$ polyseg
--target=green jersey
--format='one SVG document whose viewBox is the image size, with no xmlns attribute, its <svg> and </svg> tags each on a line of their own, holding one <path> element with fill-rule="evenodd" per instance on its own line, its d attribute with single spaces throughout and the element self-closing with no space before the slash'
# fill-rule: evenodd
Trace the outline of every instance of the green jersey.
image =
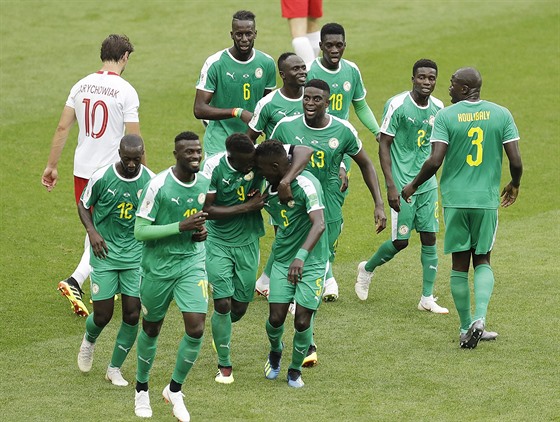
<svg viewBox="0 0 560 422">
<path fill-rule="evenodd" d="M 257 104 L 252 118 L 248 125 L 253 131 L 264 133 L 265 139 L 269 139 L 277 123 L 284 117 L 303 114 L 303 95 L 297 99 L 291 99 L 284 96 L 279 89 L 270 93 L 260 100 Z"/>
<path fill-rule="evenodd" d="M 444 142 L 448 145 L 440 181 L 443 207 L 497 209 L 499 205 L 499 192 L 502 169 L 503 144 L 519 140 L 519 133 L 509 109 L 487 101 L 481 100 L 476 102 L 462 101 L 443 109 L 436 115 L 431 142 Z"/>
<path fill-rule="evenodd" d="M 382 123 L 380 131 L 394 138 L 390 150 L 392 165 L 392 176 L 399 193 L 406 184 L 411 182 L 419 172 L 423 164 L 431 153 L 430 138 L 436 113 L 443 108 L 443 103 L 437 98 L 430 96 L 428 100 L 428 105 L 424 107 L 418 105 L 407 91 L 390 98 L 385 105 Z M 420 186 L 416 192 L 418 194 L 437 188 L 437 181 L 435 175 Z"/>
<path fill-rule="evenodd" d="M 226 152 L 207 158 L 203 165 L 203 173 L 211 180 L 208 193 L 216 194 L 214 204 L 218 206 L 232 206 L 242 204 L 251 198 L 247 195 L 256 190 L 260 191 L 263 186 L 264 179 L 253 171 L 243 174 L 232 167 L 228 160 Z M 208 240 L 227 246 L 241 246 L 248 245 L 264 235 L 264 226 L 260 210 L 235 215 L 229 218 L 213 220 L 208 220 L 206 224 L 208 232 Z"/>
<path fill-rule="evenodd" d="M 135 239 L 134 235 L 135 215 L 139 202 L 139 198 L 145 185 L 155 174 L 142 165 L 138 175 L 131 179 L 125 178 L 118 173 L 114 163 L 101 168 L 94 172 L 81 196 L 81 202 L 86 209 L 94 208 L 92 216 L 95 229 L 104 239 L 109 251 L 105 259 L 98 258 L 91 252 L 90 257 L 90 265 L 96 269 L 122 270 L 139 268 L 142 250 L 142 244 Z"/>
<path fill-rule="evenodd" d="M 340 60 L 337 70 L 330 70 L 324 67 L 321 63 L 321 58 L 317 58 L 312 63 L 308 72 L 307 80 L 316 79 L 320 79 L 328 83 L 330 89 L 329 106 L 328 113 L 345 120 L 349 119 L 350 106 L 352 102 L 364 99 L 367 93 L 358 67 L 355 63 L 344 59 Z"/>
<path fill-rule="evenodd" d="M 140 206 L 136 214 L 139 217 L 152 221 L 154 225 L 164 225 L 176 223 L 202 210 L 210 183 L 209 179 L 201 173 L 196 173 L 194 181 L 188 184 L 183 183 L 175 177 L 171 167 L 158 174 L 146 185 L 140 199 Z M 173 279 L 183 272 L 184 266 L 192 265 L 193 260 L 205 262 L 205 248 L 203 242 L 196 242 L 192 240 L 193 231 L 186 231 L 168 237 L 144 242 L 142 253 L 142 263 L 141 268 L 144 274 L 153 278 L 166 279 Z"/>
<path fill-rule="evenodd" d="M 281 203 L 276 192 L 269 185 L 266 191 L 268 195 L 265 205 L 265 209 L 271 216 L 274 223 L 278 228 L 272 248 L 272 252 L 276 261 L 289 265 L 295 258 L 298 251 L 306 239 L 312 226 L 311 221 L 308 214 L 315 210 L 324 209 L 322 188 L 318 180 L 307 171 L 303 171 L 296 179 L 291 182 L 291 188 L 294 199 L 287 204 Z M 325 231 L 313 249 L 309 253 L 306 263 L 326 263 L 330 254 L 327 236 Z"/>
<path fill-rule="evenodd" d="M 363 146 L 354 127 L 348 121 L 329 115 L 330 121 L 324 128 L 312 128 L 305 123 L 305 119 L 302 115 L 284 118 L 279 122 L 271 136 L 286 144 L 309 146 L 315 150 L 311 158 L 307 168 L 320 182 L 323 187 L 326 208 L 325 215 L 326 223 L 342 219 L 342 203 L 336 196 L 341 182 L 334 186 L 332 181 L 338 178 L 339 168 L 344 154 L 352 156 L 357 155 Z"/>
<path fill-rule="evenodd" d="M 244 62 L 238 61 L 225 49 L 214 54 L 207 59 L 202 68 L 201 73 L 196 85 L 196 89 L 213 93 L 210 105 L 219 108 L 234 108 L 238 107 L 253 112 L 257 103 L 264 95 L 264 91 L 274 89 L 276 85 L 275 61 L 270 56 L 254 48 L 252 57 Z M 206 157 L 225 151 L 225 139 L 233 133 L 240 132 L 245 133 L 248 125 L 238 118 L 232 118 L 221 120 L 210 120 L 204 136 L 203 144 Z"/>
</svg>

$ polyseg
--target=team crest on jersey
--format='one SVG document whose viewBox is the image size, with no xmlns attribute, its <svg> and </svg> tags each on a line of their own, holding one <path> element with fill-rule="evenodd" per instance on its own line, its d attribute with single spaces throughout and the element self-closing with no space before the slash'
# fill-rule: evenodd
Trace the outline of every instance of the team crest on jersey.
<svg viewBox="0 0 560 422">
<path fill-rule="evenodd" d="M 207 196 L 203 193 L 200 193 L 198 197 L 198 203 L 200 204 L 204 204 L 205 200 L 205 196 Z"/>
<path fill-rule="evenodd" d="M 94 294 L 98 294 L 100 289 L 98 284 L 94 283 L 92 283 L 91 288 L 92 293 Z"/>
<path fill-rule="evenodd" d="M 408 234 L 409 230 L 408 226 L 404 225 L 401 225 L 398 230 L 399 234 L 404 235 Z"/>
<path fill-rule="evenodd" d="M 337 138 L 331 138 L 328 142 L 328 144 L 331 149 L 335 149 L 339 146 L 339 142 Z"/>
<path fill-rule="evenodd" d="M 255 76 L 260 79 L 261 77 L 262 79 L 263 73 L 263 69 L 259 67 L 255 71 Z"/>
<path fill-rule="evenodd" d="M 295 204 L 295 201 L 294 200 L 290 200 L 287 204 L 288 207 L 290 208 L 294 208 Z"/>
<path fill-rule="evenodd" d="M 351 88 L 351 83 L 349 81 L 345 81 L 343 85 L 343 87 L 344 91 L 349 92 Z"/>
<path fill-rule="evenodd" d="M 243 178 L 245 181 L 249 181 L 253 180 L 254 176 L 254 172 L 252 171 L 248 172 L 250 173 L 245 174 Z"/>
<path fill-rule="evenodd" d="M 137 196 L 139 199 L 142 193 L 142 189 L 140 189 L 139 191 L 138 189 Z"/>
<path fill-rule="evenodd" d="M 429 122 L 430 126 L 432 126 L 433 127 L 435 119 L 435 116 L 434 115 L 430 115 Z"/>
</svg>

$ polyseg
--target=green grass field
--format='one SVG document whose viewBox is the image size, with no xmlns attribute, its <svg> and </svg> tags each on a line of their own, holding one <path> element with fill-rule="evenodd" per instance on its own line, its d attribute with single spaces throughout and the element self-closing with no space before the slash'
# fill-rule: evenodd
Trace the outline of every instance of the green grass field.
<svg viewBox="0 0 560 422">
<path fill-rule="evenodd" d="M 523 421 L 560 420 L 559 322 L 559 157 L 560 7 L 558 1 L 377 1 L 325 0 L 323 22 L 336 21 L 346 26 L 348 46 L 344 57 L 359 64 L 368 92 L 368 102 L 379 120 L 385 99 L 409 88 L 412 63 L 425 56 L 436 61 L 441 71 L 435 95 L 449 105 L 447 90 L 452 72 L 470 64 L 480 69 L 484 82 L 482 97 L 510 108 L 520 132 L 525 171 L 518 203 L 500 213 L 500 227 L 493 257 L 496 284 L 488 316 L 489 328 L 500 333 L 499 339 L 469 352 L 458 348 L 458 319 L 449 290 L 450 257 L 443 255 L 439 240 L 440 269 L 436 287 L 441 305 L 451 308 L 448 317 L 416 311 L 421 286 L 418 236 L 414 236 L 409 248 L 376 272 L 368 301 L 359 302 L 353 291 L 357 265 L 391 235 L 388 230 L 376 236 L 373 229 L 373 208 L 362 179 L 355 172 L 345 210 L 345 225 L 334 270 L 342 292 L 339 302 L 322 305 L 315 324 L 320 364 L 304 371 L 305 388 L 294 392 L 283 381 L 267 382 L 261 374 L 268 347 L 264 326 L 267 310 L 266 300 L 257 297 L 244 319 L 234 326 L 233 353 L 236 382 L 229 387 L 215 384 L 216 357 L 212 349 L 209 323 L 200 357 L 183 387 L 193 421 L 334 421 L 386 421 L 437 420 Z M 99 69 L 99 44 L 111 32 L 128 34 L 136 48 L 124 75 L 138 91 L 141 102 L 141 126 L 151 169 L 157 172 L 172 164 L 173 137 L 182 130 L 193 130 L 202 135 L 202 126 L 193 116 L 194 85 L 206 56 L 231 45 L 229 34 L 232 13 L 243 7 L 257 13 L 257 47 L 275 57 L 291 48 L 288 25 L 280 16 L 280 1 L 28 1 L 0 1 L 0 230 L 0 374 L 0 421 L 134 421 L 133 387 L 117 388 L 103 380 L 119 322 L 113 320 L 98 341 L 93 371 L 85 376 L 77 369 L 76 358 L 85 322 L 71 314 L 68 302 L 56 293 L 56 283 L 72 272 L 83 250 L 83 231 L 73 202 L 72 161 L 77 130 L 73 129 L 59 166 L 61 178 L 55 190 L 48 194 L 40 182 L 55 128 L 71 85 L 83 76 Z M 170 409 L 160 399 L 160 391 L 169 381 L 183 327 L 176 308 L 172 307 L 163 329 L 150 383 L 154 420 L 173 420 Z M 369 154 L 378 164 L 376 143 L 357 119 L 351 115 Z M 134 350 L 122 369 L 126 379 L 133 381 L 137 358 Z M 262 245 L 265 259 L 272 236 L 269 232 Z M 291 329 L 286 328 L 285 341 L 291 346 Z"/>
</svg>

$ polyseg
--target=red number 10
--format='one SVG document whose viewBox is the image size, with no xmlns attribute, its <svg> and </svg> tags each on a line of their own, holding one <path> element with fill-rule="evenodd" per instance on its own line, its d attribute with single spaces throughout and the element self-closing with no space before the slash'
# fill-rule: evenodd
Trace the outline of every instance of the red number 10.
<svg viewBox="0 0 560 422">
<path fill-rule="evenodd" d="M 90 111 L 90 99 L 84 98 L 83 102 L 85 105 L 85 128 L 86 136 L 90 136 L 95 139 L 102 137 L 107 128 L 108 116 L 108 108 L 106 104 L 101 100 L 96 101 Z M 96 118 L 96 111 L 98 107 L 101 107 L 102 117 L 102 122 L 101 126 L 97 132 L 93 132 Z"/>
</svg>

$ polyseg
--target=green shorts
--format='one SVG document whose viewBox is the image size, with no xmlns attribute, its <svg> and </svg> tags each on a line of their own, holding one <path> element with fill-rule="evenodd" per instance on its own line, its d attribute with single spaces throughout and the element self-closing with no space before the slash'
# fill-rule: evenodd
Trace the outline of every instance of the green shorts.
<svg viewBox="0 0 560 422">
<path fill-rule="evenodd" d="M 259 264 L 259 239 L 250 244 L 236 247 L 226 246 L 208 241 L 206 243 L 206 270 L 208 275 L 208 279 L 213 289 L 213 299 L 219 299 L 233 297 L 236 301 L 247 303 L 253 301 L 257 272 Z"/>
<path fill-rule="evenodd" d="M 338 240 L 340 236 L 342 230 L 343 224 L 343 220 L 341 219 L 336 221 L 327 223 L 326 228 L 329 244 L 329 249 L 330 253 L 329 260 L 332 263 L 334 260 L 338 244 Z"/>
<path fill-rule="evenodd" d="M 207 313 L 208 305 L 208 283 L 205 268 L 204 261 L 197 260 L 191 265 L 185 265 L 181 275 L 175 279 L 171 280 L 164 280 L 147 277 L 144 274 L 140 279 L 140 297 L 142 305 L 143 318 L 151 322 L 158 322 L 164 318 L 171 302 L 174 299 L 178 307 L 181 312 L 198 313 Z"/>
<path fill-rule="evenodd" d="M 475 255 L 484 255 L 491 251 L 495 240 L 498 224 L 498 214 L 497 209 L 450 208 L 446 207 L 444 210 L 444 218 L 446 229 L 444 244 L 444 254 L 467 251 L 475 248 Z"/>
<path fill-rule="evenodd" d="M 287 279 L 289 264 L 285 264 L 275 261 L 272 266 L 270 277 L 270 282 L 268 303 L 289 303 L 295 299 L 296 303 L 308 309 L 317 310 L 321 302 L 327 267 L 327 263 L 318 264 L 320 263 L 305 264 L 303 270 L 303 275 L 302 280 L 295 285 L 289 283 Z"/>
<path fill-rule="evenodd" d="M 432 190 L 412 196 L 410 204 L 402 199 L 400 203 L 400 213 L 391 209 L 391 225 L 392 229 L 391 236 L 392 241 L 410 239 L 412 228 L 418 232 L 437 233 L 439 230 L 439 222 L 438 189 L 432 189 Z"/>
<path fill-rule="evenodd" d="M 111 270 L 107 269 L 95 270 L 93 267 L 90 274 L 90 289 L 92 301 L 99 301 L 111 298 L 120 293 L 132 297 L 139 297 L 140 268 L 121 270 Z"/>
</svg>

